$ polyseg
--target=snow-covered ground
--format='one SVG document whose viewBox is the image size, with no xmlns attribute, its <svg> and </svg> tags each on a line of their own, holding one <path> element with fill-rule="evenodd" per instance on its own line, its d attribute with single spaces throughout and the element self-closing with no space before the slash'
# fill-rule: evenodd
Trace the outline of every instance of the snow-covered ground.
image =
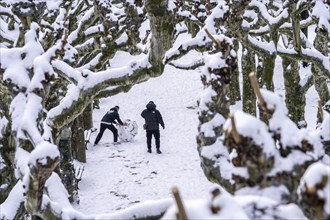
<svg viewBox="0 0 330 220">
<path fill-rule="evenodd" d="M 181 196 L 186 199 L 197 198 L 203 198 L 209 195 L 209 191 L 212 185 L 205 177 L 200 166 L 200 161 L 196 147 L 196 139 L 198 120 L 196 103 L 203 86 L 200 80 L 200 71 L 181 71 L 168 66 L 163 75 L 133 87 L 129 92 L 117 95 L 106 99 L 102 99 L 100 103 L 100 109 L 94 111 L 94 126 L 99 129 L 99 124 L 102 117 L 110 108 L 116 105 L 120 106 L 120 116 L 122 120 L 129 119 L 136 121 L 139 127 L 137 136 L 130 142 L 112 146 L 113 136 L 110 130 L 106 130 L 98 146 L 91 146 L 98 132 L 93 133 L 87 153 L 87 161 L 81 182 L 79 184 L 80 203 L 77 208 L 87 214 L 94 214 L 110 212 L 132 206 L 137 203 L 149 200 L 172 198 L 171 189 L 174 185 L 179 188 Z M 150 100 L 154 101 L 162 115 L 165 123 L 165 130 L 161 129 L 161 145 L 162 155 L 156 154 L 153 138 L 153 154 L 147 153 L 145 132 L 142 127 L 144 121 L 140 114 Z"/>
</svg>

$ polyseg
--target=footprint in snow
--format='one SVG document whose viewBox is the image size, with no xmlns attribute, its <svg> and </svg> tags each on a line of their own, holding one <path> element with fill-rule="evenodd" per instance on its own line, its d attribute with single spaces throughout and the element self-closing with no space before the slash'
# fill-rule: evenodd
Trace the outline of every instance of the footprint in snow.
<svg viewBox="0 0 330 220">
<path fill-rule="evenodd" d="M 110 158 L 126 158 L 120 155 L 111 155 L 107 157 Z"/>
<path fill-rule="evenodd" d="M 147 177 L 144 177 L 144 179 L 154 179 L 157 175 L 158 173 L 156 171 L 152 171 Z"/>
<path fill-rule="evenodd" d="M 128 196 L 124 194 L 120 194 L 115 191 L 110 191 L 110 194 L 115 195 L 113 196 L 119 197 L 123 199 L 128 197 Z"/>
<path fill-rule="evenodd" d="M 140 201 L 136 200 L 138 201 L 133 201 L 128 204 L 133 204 L 140 203 Z"/>
</svg>

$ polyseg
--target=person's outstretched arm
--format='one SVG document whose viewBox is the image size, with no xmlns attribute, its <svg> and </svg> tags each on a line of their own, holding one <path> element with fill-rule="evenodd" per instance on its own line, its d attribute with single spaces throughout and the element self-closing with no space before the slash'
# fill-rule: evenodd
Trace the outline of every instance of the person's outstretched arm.
<svg viewBox="0 0 330 220">
<path fill-rule="evenodd" d="M 121 125 L 125 125 L 124 124 L 121 120 L 119 114 L 117 114 L 116 117 L 117 122 Z"/>
</svg>

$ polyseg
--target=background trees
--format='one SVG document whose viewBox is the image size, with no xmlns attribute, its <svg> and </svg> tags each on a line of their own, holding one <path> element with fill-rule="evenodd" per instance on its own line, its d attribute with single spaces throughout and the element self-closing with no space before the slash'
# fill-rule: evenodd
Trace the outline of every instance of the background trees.
<svg viewBox="0 0 330 220">
<path fill-rule="evenodd" d="M 83 131 L 91 128 L 91 112 L 98 99 L 126 91 L 135 84 L 160 75 L 167 63 L 186 70 L 203 66 L 202 80 L 208 95 L 200 98 L 198 149 L 203 168 L 207 177 L 235 194 L 249 194 L 253 190 L 267 195 L 275 187 L 281 196 L 275 200 L 276 204 L 289 202 L 299 204 L 297 191 L 300 179 L 310 164 L 326 158 L 325 153 L 329 154 L 328 115 L 329 107 L 329 20 L 327 16 L 330 7 L 326 1 L 274 1 L 269 2 L 255 1 L 193 1 L 83 1 L 74 0 L 70 1 L 5 1 L 1 2 L 1 49 L 0 108 L 1 130 L 0 151 L 5 165 L 2 170 L 1 204 L 7 205 L 11 197 L 10 193 L 24 186 L 26 195 L 15 202 L 15 217 L 23 215 L 25 210 L 46 219 L 63 217 L 66 213 L 61 209 L 55 209 L 54 203 L 58 200 L 50 186 L 45 186 L 46 180 L 61 185 L 61 178 L 72 202 L 78 201 L 72 156 L 84 162 Z M 248 74 L 253 71 L 257 73 L 259 86 L 273 91 L 273 77 L 277 59 L 281 59 L 285 83 L 285 100 L 288 109 L 272 94 L 263 90 L 258 98 L 258 107 L 248 79 Z M 303 128 L 307 126 L 304 118 L 305 92 L 314 85 L 320 97 L 320 125 L 311 136 Z M 234 113 L 224 125 L 231 108 L 239 99 L 243 99 L 243 111 L 258 117 L 252 119 L 256 132 L 262 132 L 264 137 L 262 141 L 253 135 L 244 133 L 240 128 L 249 125 L 245 119 L 251 116 L 241 113 Z M 112 68 L 109 61 L 119 51 L 125 51 L 138 56 L 136 60 L 121 68 Z M 206 52 L 204 59 L 190 65 L 174 62 L 191 50 Z M 302 163 L 292 165 L 289 170 L 281 170 L 277 165 L 283 161 L 292 161 L 296 153 L 305 158 Z M 303 198 L 301 207 L 309 218 L 312 214 L 303 206 L 310 196 L 318 196 L 303 185 L 299 188 Z M 191 39 L 176 48 L 171 48 L 175 40 L 183 32 L 191 33 Z M 329 213 L 320 208 L 328 199 L 318 204 L 312 212 L 328 217 Z M 289 144 L 285 138 L 289 134 L 299 137 Z M 71 209 L 72 218 L 85 217 Z M 243 81 L 243 92 L 240 96 L 239 73 Z M 324 181 L 316 187 L 323 189 L 328 182 Z M 248 177 L 237 171 L 245 168 Z M 306 29 L 315 35 L 307 37 Z M 257 208 L 250 213 L 251 219 Z M 14 175 L 13 164 L 18 175 Z M 287 123 L 278 126 L 279 121 Z M 207 154 L 215 149 L 215 154 Z M 47 187 L 47 194 L 42 191 Z"/>
</svg>

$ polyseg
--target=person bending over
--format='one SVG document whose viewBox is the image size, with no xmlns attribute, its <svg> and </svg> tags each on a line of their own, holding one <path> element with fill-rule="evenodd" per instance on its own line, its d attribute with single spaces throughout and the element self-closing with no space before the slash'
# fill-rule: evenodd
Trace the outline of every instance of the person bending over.
<svg viewBox="0 0 330 220">
<path fill-rule="evenodd" d="M 118 131 L 114 124 L 125 125 L 121 120 L 118 112 L 119 110 L 119 106 L 114 106 L 116 107 L 111 108 L 103 117 L 101 121 L 100 128 L 100 130 L 95 140 L 94 145 L 94 146 L 98 144 L 102 137 L 105 130 L 108 129 L 113 133 L 113 140 L 114 140 L 113 144 L 118 144 Z"/>
</svg>

